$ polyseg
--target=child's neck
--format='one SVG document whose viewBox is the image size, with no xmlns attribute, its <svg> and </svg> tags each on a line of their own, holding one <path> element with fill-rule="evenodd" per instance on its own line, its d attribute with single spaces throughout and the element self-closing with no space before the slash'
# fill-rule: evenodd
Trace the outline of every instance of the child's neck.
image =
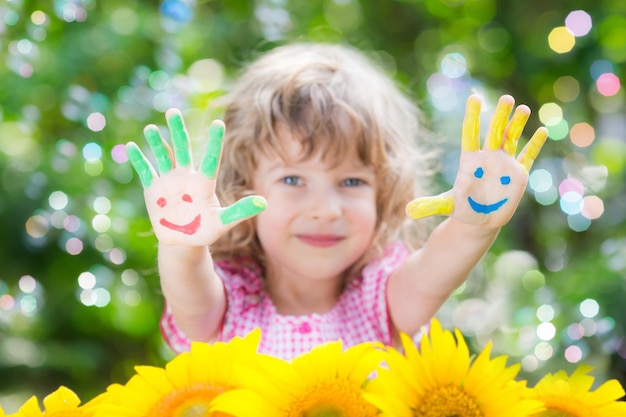
<svg viewBox="0 0 626 417">
<path fill-rule="evenodd" d="M 285 315 L 307 315 L 315 313 L 320 314 L 329 312 L 335 305 L 343 289 L 343 280 L 339 277 L 335 279 L 312 280 L 290 277 L 280 274 L 268 274 L 266 278 L 267 291 L 275 307 L 278 314 Z"/>
</svg>

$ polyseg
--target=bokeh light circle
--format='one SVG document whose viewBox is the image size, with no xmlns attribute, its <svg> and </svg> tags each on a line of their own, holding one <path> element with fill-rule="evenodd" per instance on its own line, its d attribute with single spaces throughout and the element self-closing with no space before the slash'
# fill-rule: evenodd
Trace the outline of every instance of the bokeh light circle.
<svg viewBox="0 0 626 417">
<path fill-rule="evenodd" d="M 593 220 L 600 218 L 604 212 L 604 203 L 602 199 L 595 195 L 590 195 L 583 198 L 583 208 L 582 206 L 581 214 L 588 219 Z"/>
<path fill-rule="evenodd" d="M 567 28 L 571 31 L 574 36 L 579 37 L 584 36 L 588 34 L 592 27 L 592 20 L 590 15 L 586 12 L 582 10 L 576 10 L 569 13 L 565 20 L 565 24 Z"/>
<path fill-rule="evenodd" d="M 611 73 L 605 73 L 600 75 L 596 81 L 596 87 L 599 93 L 605 96 L 612 96 L 616 95 L 619 91 L 621 87 L 620 79 L 615 74 Z"/>
<path fill-rule="evenodd" d="M 548 42 L 551 49 L 555 52 L 560 54 L 568 52 L 572 50 L 576 42 L 574 34 L 565 26 L 561 26 L 553 29 L 548 36 Z"/>
<path fill-rule="evenodd" d="M 588 147 L 594 142 L 595 138 L 595 131 L 593 127 L 589 124 L 584 122 L 574 124 L 569 132 L 571 141 L 575 146 L 582 147 Z"/>
</svg>

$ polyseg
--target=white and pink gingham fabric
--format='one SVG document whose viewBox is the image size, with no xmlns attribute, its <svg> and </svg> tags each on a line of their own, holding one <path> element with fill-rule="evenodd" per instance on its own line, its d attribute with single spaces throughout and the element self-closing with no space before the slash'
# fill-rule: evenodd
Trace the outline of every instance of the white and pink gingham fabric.
<svg viewBox="0 0 626 417">
<path fill-rule="evenodd" d="M 341 339 L 345 348 L 367 341 L 377 341 L 389 346 L 393 344 L 386 298 L 386 286 L 388 277 L 408 256 L 409 252 L 403 244 L 397 243 L 387 247 L 382 256 L 365 266 L 360 277 L 350 282 L 333 309 L 327 313 L 296 316 L 287 316 L 278 314 L 270 298 L 264 288 L 259 267 L 228 261 L 216 262 L 216 271 L 224 282 L 228 299 L 225 317 L 219 340 L 228 341 L 236 336 L 244 336 L 255 328 L 260 328 L 263 333 L 258 352 L 289 360 L 323 343 Z M 161 330 L 168 345 L 177 353 L 189 350 L 191 341 L 179 330 L 169 309 L 166 306 L 161 322 Z"/>
</svg>

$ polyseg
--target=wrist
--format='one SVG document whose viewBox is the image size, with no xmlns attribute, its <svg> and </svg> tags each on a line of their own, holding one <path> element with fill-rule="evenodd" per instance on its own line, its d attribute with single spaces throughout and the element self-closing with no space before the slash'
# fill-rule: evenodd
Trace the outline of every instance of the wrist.
<svg viewBox="0 0 626 417">
<path fill-rule="evenodd" d="M 210 254 L 207 246 L 190 246 L 170 244 L 161 242 L 158 242 L 158 248 L 159 256 L 175 257 L 179 259 L 196 259 L 203 258 Z"/>
</svg>

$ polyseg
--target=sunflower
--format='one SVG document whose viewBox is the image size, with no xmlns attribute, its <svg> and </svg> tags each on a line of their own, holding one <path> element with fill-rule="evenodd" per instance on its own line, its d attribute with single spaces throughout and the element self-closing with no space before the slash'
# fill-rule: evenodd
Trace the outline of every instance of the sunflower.
<svg viewBox="0 0 626 417">
<path fill-rule="evenodd" d="M 57 390 L 47 396 L 43 399 L 44 411 L 40 409 L 38 400 L 34 395 L 20 407 L 17 413 L 10 415 L 13 417 L 41 417 L 45 415 L 47 417 L 90 417 L 94 414 L 97 403 L 97 398 L 81 406 L 80 405 L 81 401 L 77 395 L 70 389 L 61 385 Z M 0 416 L 5 415 L 0 412 Z"/>
<path fill-rule="evenodd" d="M 162 368 L 147 366 L 135 366 L 136 372 L 125 385 L 115 384 L 109 386 L 98 408 L 96 416 L 107 417 L 182 417 L 225 416 L 226 414 L 212 413 L 209 409 L 213 400 L 222 393 L 238 387 L 239 383 L 233 371 L 235 363 L 244 363 L 248 360 L 257 360 L 257 350 L 260 338 L 260 330 L 255 330 L 243 338 L 234 338 L 229 343 L 217 342 L 212 344 L 193 342 L 190 351 L 178 355 Z"/>
<path fill-rule="evenodd" d="M 587 374 L 592 368 L 586 365 L 582 365 L 576 369 L 569 379 L 565 371 L 560 371 L 555 374 L 546 374 L 535 386 L 531 392 L 531 397 L 543 401 L 548 409 L 533 416 L 540 417 L 609 417 L 626 416 L 626 402 L 617 402 L 625 394 L 624 390 L 617 380 L 610 380 L 604 383 L 594 391 L 590 390 L 594 381 L 593 377 Z"/>
<path fill-rule="evenodd" d="M 241 370 L 244 377 L 242 389 L 230 391 L 217 398 L 214 404 L 214 408 L 238 417 L 280 417 L 363 417 L 376 416 L 379 411 L 362 397 L 363 387 L 384 357 L 385 353 L 381 345 L 372 343 L 363 343 L 344 350 L 340 340 L 320 345 L 288 362 L 270 357 L 259 366 L 251 366 Z"/>
<path fill-rule="evenodd" d="M 506 367 L 507 356 L 490 359 L 491 343 L 472 362 L 469 350 L 459 330 L 455 330 L 454 335 L 449 331 L 444 331 L 437 320 L 433 319 L 429 333 L 422 337 L 419 352 L 407 335 L 401 335 L 404 354 L 389 348 L 389 355 L 386 360 L 388 367 L 379 371 L 379 376 L 366 386 L 365 397 L 379 408 L 385 416 L 404 417 L 446 417 L 450 416 L 465 417 L 510 417 L 527 416 L 542 409 L 541 402 L 523 397 L 528 390 L 525 382 L 518 382 L 514 380 L 519 370 L 519 365 Z"/>
</svg>

